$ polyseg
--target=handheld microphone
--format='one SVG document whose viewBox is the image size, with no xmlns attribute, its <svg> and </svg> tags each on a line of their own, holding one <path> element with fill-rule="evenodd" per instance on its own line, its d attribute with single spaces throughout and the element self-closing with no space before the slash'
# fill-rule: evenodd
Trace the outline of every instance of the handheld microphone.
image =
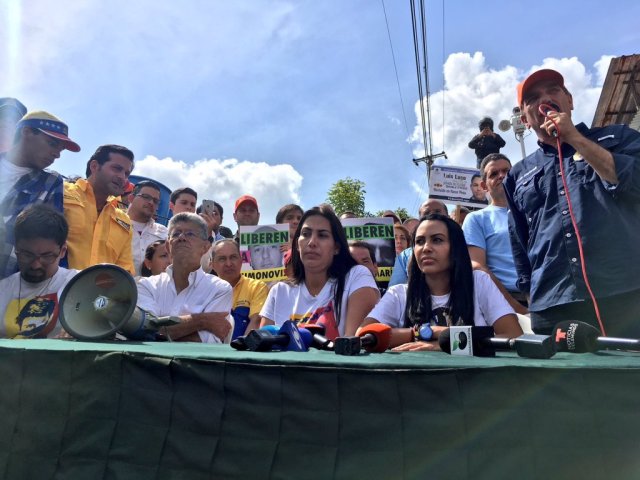
<svg viewBox="0 0 640 480">
<path fill-rule="evenodd" d="M 560 112 L 560 107 L 556 104 L 551 102 L 548 104 L 540 104 L 538 109 L 540 113 L 546 117 L 552 112 Z M 551 135 L 556 138 L 558 137 L 558 132 L 554 122 L 552 121 L 554 124 L 554 130 L 552 130 Z"/>
<path fill-rule="evenodd" d="M 604 350 L 640 351 L 640 340 L 636 339 L 609 337 L 600 336 L 600 331 L 588 323 L 577 321 L 564 321 L 559 323 L 555 326 L 552 334 L 558 351 L 564 351 L 574 353 L 586 353 Z"/>
<path fill-rule="evenodd" d="M 555 355 L 556 347 L 553 337 L 544 335 L 526 334 L 511 339 L 507 338 L 495 337 L 493 328 L 486 326 L 472 326 L 470 327 L 453 327 L 440 332 L 438 342 L 442 351 L 451 354 L 456 347 L 465 355 L 484 357 L 494 357 L 496 351 L 516 351 L 519 357 L 542 359 L 548 359 Z M 452 329 L 462 328 L 466 330 L 464 338 L 468 345 L 463 345 L 460 339 L 452 339 Z M 453 331 L 453 335 L 458 335 L 457 331 Z"/>
<path fill-rule="evenodd" d="M 320 324 L 301 323 L 297 325 L 299 329 L 305 329 L 309 331 L 312 337 L 312 341 L 311 346 L 320 350 L 334 351 L 334 342 L 330 340 L 324 336 L 326 330 L 324 325 Z"/>
<path fill-rule="evenodd" d="M 230 346 L 235 349 L 240 351 L 244 351 L 248 349 L 248 347 L 246 344 L 246 336 L 239 336 L 230 342 Z M 260 328 L 260 329 L 271 333 L 275 335 L 278 333 L 278 327 L 274 325 L 265 325 L 265 326 Z"/>
<path fill-rule="evenodd" d="M 358 355 L 363 348 L 370 353 L 372 352 L 381 353 L 385 351 L 389 348 L 391 340 L 391 328 L 387 325 L 379 323 L 375 323 L 362 327 L 358 336 L 353 336 L 339 337 L 335 339 L 335 353 L 339 355 L 344 355 L 349 356 Z"/>
<path fill-rule="evenodd" d="M 283 324 L 276 335 L 264 330 L 253 330 L 245 337 L 245 342 L 249 350 L 254 351 L 265 351 L 280 350 L 306 352 L 312 341 L 311 335 L 308 330 L 299 330 L 293 321 L 287 319 Z"/>
</svg>

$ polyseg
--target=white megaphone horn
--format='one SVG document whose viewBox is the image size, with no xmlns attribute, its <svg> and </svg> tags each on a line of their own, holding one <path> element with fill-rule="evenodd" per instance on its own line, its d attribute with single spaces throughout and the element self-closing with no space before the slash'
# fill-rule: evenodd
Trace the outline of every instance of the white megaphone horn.
<svg viewBox="0 0 640 480">
<path fill-rule="evenodd" d="M 134 279 L 127 271 L 116 265 L 110 264 L 99 264 L 83 270 L 73 277 L 63 290 L 59 304 L 59 316 L 62 326 L 70 335 L 81 340 L 98 340 L 110 338 L 119 333 L 132 340 L 154 340 L 156 333 L 160 327 L 179 323 L 178 317 L 157 317 L 137 307 L 137 288 Z"/>
</svg>

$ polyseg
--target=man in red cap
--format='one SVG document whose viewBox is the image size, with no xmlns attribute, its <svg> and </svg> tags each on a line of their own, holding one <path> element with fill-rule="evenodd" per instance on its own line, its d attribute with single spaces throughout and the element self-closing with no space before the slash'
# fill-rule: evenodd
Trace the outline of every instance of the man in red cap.
<svg viewBox="0 0 640 480">
<path fill-rule="evenodd" d="M 244 194 L 236 200 L 233 216 L 238 226 L 238 229 L 234 238 L 237 241 L 239 241 L 239 230 L 240 226 L 253 226 L 258 225 L 260 216 L 257 200 L 252 196 Z"/>
<path fill-rule="evenodd" d="M 575 125 L 572 120 L 573 98 L 565 85 L 563 76 L 553 69 L 535 71 L 516 87 L 523 124 L 535 131 L 540 148 L 513 167 L 504 182 L 510 213 L 509 219 L 512 248 L 518 277 L 517 284 L 521 291 L 529 294 L 533 329 L 539 333 L 550 333 L 554 325 L 561 320 L 574 319 L 589 322 L 609 335 L 640 337 L 640 178 L 640 133 L 623 125 L 613 125 L 590 129 L 582 123 Z M 596 299 L 601 314 L 598 320 L 589 289 Z"/>
<path fill-rule="evenodd" d="M 12 148 L 0 156 L 0 279 L 17 272 L 18 267 L 14 247 L 13 227 L 18 214 L 30 204 L 39 203 L 50 204 L 56 211 L 63 212 L 63 178 L 57 172 L 46 170 L 60 155 L 66 149 L 75 152 L 81 151 L 79 145 L 69 138 L 67 125 L 51 114 L 41 111 L 27 113 L 17 124 Z"/>
</svg>

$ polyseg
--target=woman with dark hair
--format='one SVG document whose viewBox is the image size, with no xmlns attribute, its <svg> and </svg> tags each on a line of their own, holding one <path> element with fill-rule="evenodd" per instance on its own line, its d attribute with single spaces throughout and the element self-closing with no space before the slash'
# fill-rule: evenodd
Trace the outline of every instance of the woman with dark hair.
<svg viewBox="0 0 640 480">
<path fill-rule="evenodd" d="M 366 315 L 373 307 L 379 299 L 379 293 L 372 275 L 365 267 L 356 264 L 351 256 L 343 227 L 335 214 L 329 207 L 319 206 L 311 209 L 304 213 L 293 237 L 291 259 L 292 278 L 274 285 L 269 294 L 260 314 L 262 318 L 261 326 L 274 324 L 280 325 L 286 320 L 324 324 L 327 338 L 333 339 L 339 336 L 354 335 Z"/>
<path fill-rule="evenodd" d="M 165 271 L 166 267 L 171 263 L 170 257 L 166 247 L 166 240 L 157 240 L 148 246 L 145 252 L 145 257 L 141 269 L 141 277 L 149 277 L 153 275 L 157 275 Z"/>
<path fill-rule="evenodd" d="M 290 250 L 293 237 L 302 217 L 304 213 L 301 207 L 296 204 L 288 204 L 282 207 L 281 207 L 276 216 L 276 224 L 289 223 L 289 244 L 285 245 L 282 245 L 281 250 L 286 251 Z"/>
<path fill-rule="evenodd" d="M 396 351 L 415 350 L 439 350 L 437 339 L 440 332 L 450 326 L 468 325 L 493 326 L 496 335 L 514 338 L 523 333 L 513 310 L 487 274 L 479 270 L 473 271 L 467 247 L 462 230 L 458 224 L 449 217 L 438 214 L 430 214 L 421 219 L 412 239 L 413 252 L 408 269 L 408 283 L 390 287 L 382 299 L 366 318 L 364 324 L 379 322 L 393 327 L 392 344 Z"/>
</svg>

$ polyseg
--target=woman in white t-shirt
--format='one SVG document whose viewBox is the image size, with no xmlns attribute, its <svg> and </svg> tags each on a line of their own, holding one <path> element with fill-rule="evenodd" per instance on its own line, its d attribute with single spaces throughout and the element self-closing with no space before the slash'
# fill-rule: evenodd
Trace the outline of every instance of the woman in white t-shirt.
<svg viewBox="0 0 640 480">
<path fill-rule="evenodd" d="M 368 269 L 355 263 L 350 254 L 344 230 L 339 220 L 330 207 L 323 205 L 309 210 L 303 215 L 293 237 L 291 254 L 292 276 L 288 281 L 278 283 L 272 287 L 261 311 L 261 326 L 270 325 L 282 325 L 286 320 L 321 324 L 325 326 L 327 338 L 333 339 L 339 336 L 354 335 L 367 314 L 379 300 L 379 294 L 374 278 Z"/>
<path fill-rule="evenodd" d="M 432 214 L 422 218 L 413 236 L 413 251 L 408 268 L 408 283 L 390 287 L 381 300 L 365 319 L 364 325 L 377 322 L 393 327 L 392 342 L 395 351 L 430 350 L 439 350 L 437 339 L 440 332 L 449 326 L 462 325 L 493 326 L 496 335 L 513 338 L 523 334 L 513 310 L 486 272 L 472 270 L 468 249 L 461 227 L 449 217 L 437 214 Z"/>
</svg>

